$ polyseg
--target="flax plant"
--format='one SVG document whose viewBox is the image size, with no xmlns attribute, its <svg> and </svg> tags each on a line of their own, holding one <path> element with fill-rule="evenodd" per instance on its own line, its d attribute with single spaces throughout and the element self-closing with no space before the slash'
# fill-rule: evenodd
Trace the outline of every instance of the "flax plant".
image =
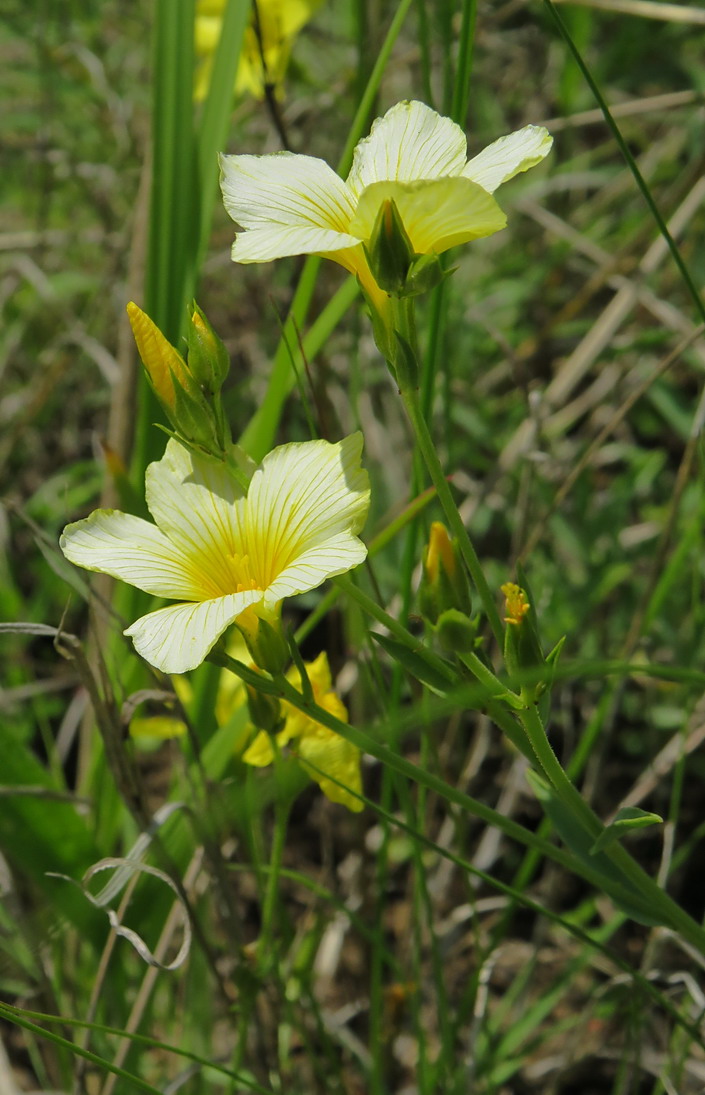
<svg viewBox="0 0 705 1095">
<path fill-rule="evenodd" d="M 632 664 L 630 655 L 594 666 L 563 661 L 563 639 L 549 650 L 553 627 L 531 589 L 531 565 L 487 565 L 457 502 L 434 417 L 436 372 L 451 391 L 442 349 L 456 250 L 515 228 L 500 188 L 518 175 L 551 179 L 553 136 L 529 115 L 473 156 L 467 144 L 476 4 L 439 5 L 401 0 L 380 25 L 378 56 L 361 59 L 358 80 L 369 72 L 335 171 L 313 148 L 253 155 L 245 144 L 241 95 L 266 96 L 277 134 L 284 71 L 304 24 L 321 10 L 320 42 L 340 46 L 323 3 L 157 0 L 154 18 L 152 173 L 145 283 L 128 312 L 142 364 L 132 465 L 121 509 L 97 509 L 64 527 L 56 567 L 87 600 L 86 571 L 122 582 L 111 602 L 111 641 L 90 657 L 62 626 L 23 625 L 34 639 L 51 638 L 92 703 L 101 738 L 92 743 L 79 801 L 60 803 L 69 816 L 46 874 L 52 815 L 21 797 L 58 791 L 11 739 L 0 798 L 17 786 L 21 804 L 7 825 L 10 873 L 20 861 L 17 833 L 26 833 L 32 884 L 51 896 L 75 933 L 76 968 L 90 967 L 90 1001 L 77 1021 L 64 1016 L 59 954 L 21 956 L 39 969 L 36 1013 L 0 1003 L 0 1017 L 23 1027 L 37 1062 L 44 1041 L 56 1055 L 51 1067 L 37 1070 L 41 1089 L 92 1089 L 89 1067 L 108 1074 L 101 1093 L 173 1089 L 272 1092 L 367 1090 L 374 1095 L 401 1090 L 399 1061 L 406 1055 L 418 1095 L 508 1089 L 554 1008 L 566 1002 L 598 953 L 604 970 L 624 972 L 640 1006 L 648 1000 L 671 1022 L 671 1058 L 703 1040 L 694 1011 L 655 985 L 646 958 L 662 936 L 651 935 L 641 971 L 608 946 L 629 921 L 664 930 L 705 960 L 705 930 L 627 850 L 633 833 L 662 819 L 631 805 L 603 822 L 576 784 L 588 738 L 564 767 L 548 729 L 561 683 L 592 672 L 598 681 L 637 673 L 702 687 L 698 668 Z M 228 278 L 241 278 L 243 266 L 303 256 L 261 399 L 247 424 L 237 417 L 227 347 L 196 303 L 217 197 L 218 153 L 224 209 L 236 225 Z M 365 309 L 360 343 L 376 344 L 387 399 L 398 401 L 414 447 L 405 507 L 381 519 L 379 443 L 353 405 L 368 376 L 352 376 L 341 429 L 308 403 L 306 379 L 299 380 L 311 437 L 283 412 L 296 376 L 320 379 L 318 354 L 355 302 Z M 545 822 L 536 831 L 469 790 L 463 774 L 442 775 L 437 727 L 449 719 L 462 734 L 475 716 L 491 724 L 494 755 L 512 759 Z M 542 997 L 524 1005 L 540 960 L 534 955 L 488 1006 L 495 950 L 518 907 L 548 923 L 572 949 Z M 441 867 L 456 879 L 474 932 L 460 990 L 450 954 L 462 920 L 439 920 Z M 390 109 L 385 70 L 412 11 L 420 37 L 409 68 L 421 81 Z M 528 891 L 538 861 L 582 881 L 582 904 L 565 913 Z M 500 877 L 478 865 L 481 826 L 525 853 Z M 338 1011 L 331 967 L 358 962 L 360 1026 Z M 162 760 L 172 745 L 163 786 L 148 789 L 150 749 Z M 318 280 L 328 260 L 349 276 L 330 297 Z M 378 6 L 351 0 L 360 38 Z M 698 293 L 661 214 L 657 217 L 693 297 Z M 491 895 L 490 927 L 479 933 L 478 886 Z M 108 943 L 92 918 L 93 906 L 109 916 Z M 97 895 L 86 883 L 102 870 L 112 878 Z M 547 0 L 546 8 L 573 50 L 567 27 Z M 296 837 L 305 848 L 306 867 L 292 860 Z M 646 612 L 669 586 L 663 575 Z M 64 773 L 49 741 L 50 764 Z"/>
<path fill-rule="evenodd" d="M 505 584 L 507 604 L 504 630 L 483 568 L 456 506 L 419 399 L 418 386 L 422 368 L 415 312 L 416 297 L 438 285 L 446 275 L 437 257 L 450 247 L 501 230 L 506 222 L 491 194 L 503 182 L 539 163 L 552 148 L 547 131 L 533 126 L 501 138 L 467 162 L 464 133 L 452 122 L 417 102 L 399 103 L 373 125 L 369 138 L 357 145 L 350 173 L 344 183 L 321 161 L 302 156 L 253 157 L 242 155 L 222 159 L 221 183 L 226 210 L 241 227 L 231 253 L 235 262 L 260 262 L 295 253 L 318 253 L 352 269 L 369 306 L 375 338 L 398 388 L 417 444 L 493 634 L 503 649 L 508 681 L 504 684 L 475 652 L 471 636 L 456 650 L 461 663 L 506 712 L 499 722 L 531 760 L 537 773 L 531 781 L 546 811 L 574 855 L 578 874 L 591 859 L 604 888 L 635 920 L 669 926 L 705 955 L 705 932 L 637 864 L 619 842 L 624 831 L 661 820 L 641 810 L 621 816 L 606 829 L 570 781 L 549 742 L 538 699 L 550 688 L 551 667 L 560 651 L 545 655 L 541 648 L 536 617 L 522 589 L 514 583 Z M 545 676 L 533 685 L 517 684 L 525 672 L 544 668 Z"/>
</svg>

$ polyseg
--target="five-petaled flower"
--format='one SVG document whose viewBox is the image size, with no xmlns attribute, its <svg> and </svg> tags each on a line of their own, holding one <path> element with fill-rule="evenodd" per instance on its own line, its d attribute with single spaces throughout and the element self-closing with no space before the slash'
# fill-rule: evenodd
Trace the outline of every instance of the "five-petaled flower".
<svg viewBox="0 0 705 1095">
<path fill-rule="evenodd" d="M 506 217 L 492 195 L 499 185 L 539 163 L 548 154 L 553 141 L 545 128 L 531 125 L 499 139 L 468 161 L 465 132 L 456 124 L 418 101 L 400 101 L 372 125 L 370 135 L 357 144 L 349 176 L 344 181 L 320 158 L 284 152 L 262 155 L 221 155 L 221 184 L 226 210 L 241 229 L 232 248 L 232 260 L 249 264 L 299 254 L 321 254 L 336 261 L 356 275 L 372 306 L 381 313 L 387 298 L 376 283 L 365 254 L 381 206 L 392 199 L 416 254 L 439 254 L 456 245 L 493 234 L 506 226 Z"/>
<path fill-rule="evenodd" d="M 363 803 L 357 795 L 361 794 L 360 751 L 345 739 L 289 703 L 284 701 L 281 708 L 285 719 L 284 728 L 276 734 L 277 747 L 281 749 L 290 744 L 297 760 L 330 800 L 344 805 L 354 812 L 362 811 Z M 322 651 L 313 663 L 306 663 L 306 670 L 316 704 L 341 721 L 348 722 L 347 710 L 333 688 L 330 669 L 326 653 Z M 243 760 L 253 766 L 265 766 L 274 762 L 275 754 L 270 734 L 260 731 L 243 755 Z M 300 672 L 293 668 L 287 676 L 295 688 L 301 689 Z"/>
<path fill-rule="evenodd" d="M 60 546 L 69 560 L 87 569 L 107 573 L 155 596 L 180 602 L 142 616 L 126 630 L 139 653 L 151 664 L 167 673 L 183 673 L 199 665 L 229 624 L 254 615 L 277 624 L 282 598 L 314 589 L 328 578 L 352 569 L 365 559 L 366 549 L 358 537 L 369 507 L 369 480 L 361 465 L 362 436 L 356 433 L 335 444 L 320 440 L 282 445 L 270 452 L 252 476 L 247 493 L 225 466 L 197 455 L 170 439 L 163 458 L 147 467 L 146 500 L 156 524 L 118 511 L 100 510 L 64 529 Z"/>
</svg>

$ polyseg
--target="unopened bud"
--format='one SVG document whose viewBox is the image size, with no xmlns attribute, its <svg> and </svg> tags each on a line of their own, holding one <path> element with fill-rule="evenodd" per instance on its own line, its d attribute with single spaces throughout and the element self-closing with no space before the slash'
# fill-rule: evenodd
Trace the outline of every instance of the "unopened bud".
<svg viewBox="0 0 705 1095">
<path fill-rule="evenodd" d="M 432 523 L 428 544 L 423 559 L 423 576 L 419 594 L 421 612 L 434 626 L 445 610 L 454 609 L 466 617 L 470 616 L 472 607 L 469 584 L 456 541 L 451 539 L 445 526 L 437 521 Z"/>
<path fill-rule="evenodd" d="M 477 628 L 471 619 L 458 609 L 450 608 L 441 613 L 435 625 L 435 633 L 442 648 L 450 653 L 460 654 L 470 652 L 474 649 L 477 632 Z"/>
<path fill-rule="evenodd" d="M 274 627 L 269 621 L 258 616 L 252 608 L 248 608 L 237 618 L 236 623 L 243 636 L 255 666 L 275 676 L 282 674 L 290 661 L 290 652 L 279 620 Z"/>
<path fill-rule="evenodd" d="M 280 702 L 278 698 L 261 692 L 252 686 L 248 685 L 246 687 L 250 718 L 254 726 L 271 734 L 275 734 L 281 729 L 283 722 Z"/>
<path fill-rule="evenodd" d="M 227 448 L 229 436 L 220 405 L 218 393 L 205 388 L 193 374 L 190 367 L 153 322 L 136 304 L 129 302 L 127 309 L 134 336 L 150 385 L 180 441 L 219 458 Z"/>
<path fill-rule="evenodd" d="M 230 362 L 227 351 L 222 341 L 214 331 L 201 309 L 194 301 L 188 332 L 188 368 L 196 382 L 210 395 L 215 395 L 220 392 L 221 387 L 229 372 Z"/>
<path fill-rule="evenodd" d="M 377 214 L 369 243 L 365 245 L 368 262 L 375 280 L 382 290 L 392 295 L 403 296 L 410 267 L 416 255 L 394 200 L 390 198 L 383 201 Z"/>
<path fill-rule="evenodd" d="M 126 307 L 137 347 L 151 386 L 163 408 L 170 418 L 175 406 L 177 386 L 188 389 L 192 384 L 186 365 L 178 351 L 172 346 L 151 319 L 135 303 L 131 302 Z"/>
</svg>

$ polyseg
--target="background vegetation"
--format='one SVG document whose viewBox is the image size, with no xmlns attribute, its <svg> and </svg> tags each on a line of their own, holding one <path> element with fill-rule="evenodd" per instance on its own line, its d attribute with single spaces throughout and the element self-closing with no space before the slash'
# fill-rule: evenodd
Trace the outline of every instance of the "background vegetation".
<svg viewBox="0 0 705 1095">
<path fill-rule="evenodd" d="M 96 583 L 89 627 L 85 582 L 57 551 L 61 527 L 106 501 L 139 511 L 142 468 L 162 447 L 126 323 L 125 302 L 135 298 L 176 342 L 193 293 L 231 351 L 230 420 L 254 451 L 309 435 L 308 412 L 325 437 L 363 428 L 374 496 L 368 543 L 405 512 L 415 471 L 405 414 L 372 340 L 361 300 L 340 269 L 295 261 L 235 268 L 228 257 L 234 228 L 216 199 L 215 151 L 273 151 L 282 144 L 336 163 L 374 117 L 401 98 L 420 98 L 467 126 L 470 152 L 529 122 L 548 125 L 556 141 L 547 163 L 501 190 L 509 229 L 454 254 L 455 276 L 421 308 L 434 436 L 492 585 L 498 589 L 523 559 L 547 649 L 565 635 L 564 676 L 553 691 L 552 743 L 603 819 L 628 802 L 659 812 L 666 824 L 630 838 L 629 848 L 697 920 L 703 915 L 703 774 L 703 350 L 696 290 L 704 284 L 702 8 L 629 0 L 582 4 L 358 0 L 322 4 L 296 42 L 281 103 L 230 98 L 236 54 L 222 54 L 209 101 L 192 105 L 192 4 L 84 0 L 31 6 L 9 0 L 0 16 L 3 112 L 0 230 L 1 619 L 30 623 L 34 633 L 1 635 L 0 767 L 0 1091 L 382 1093 L 698 1093 L 705 1086 L 703 963 L 666 931 L 639 926 L 534 846 L 372 758 L 363 765 L 367 809 L 353 816 L 294 774 L 252 773 L 238 759 L 246 740 L 246 710 L 223 700 L 214 720 L 219 673 L 205 666 L 181 693 L 190 732 L 179 740 L 149 741 L 127 734 L 132 713 L 170 710 L 169 683 L 149 674 L 120 633 L 137 600 Z M 487 717 L 437 702 L 389 661 L 356 608 L 342 601 L 309 627 L 320 591 L 290 606 L 292 622 L 306 625 L 305 655 L 326 649 L 353 722 L 451 788 L 557 844 L 525 779 L 525 766 Z M 75 880 L 104 856 L 128 856 L 143 831 L 152 837 L 146 860 L 179 882 L 195 931 L 186 963 L 173 973 L 154 970 L 63 875 Z M 422 633 L 414 595 L 422 546 L 436 510 L 433 500 L 379 549 L 361 583 L 390 614 Z M 162 878 L 137 874 L 114 904 L 151 950 L 170 962 L 182 942 L 181 906 Z M 263 911 L 271 843 L 292 785 L 297 789 L 273 909 Z M 561 20 L 620 128 L 621 148 L 558 25 Z M 683 259 L 685 279 L 623 153 L 630 154 Z M 293 300 L 309 368 L 294 385 L 290 357 L 302 364 L 295 329 L 280 337 Z M 233 3 L 227 33 L 239 42 L 246 9 Z M 81 649 L 50 629 L 86 636 Z"/>
</svg>

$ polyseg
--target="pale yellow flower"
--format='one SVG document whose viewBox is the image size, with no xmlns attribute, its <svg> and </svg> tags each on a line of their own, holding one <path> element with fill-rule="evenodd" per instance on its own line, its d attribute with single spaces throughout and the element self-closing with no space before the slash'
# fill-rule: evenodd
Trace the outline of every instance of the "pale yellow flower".
<svg viewBox="0 0 705 1095">
<path fill-rule="evenodd" d="M 290 744 L 294 755 L 302 766 L 330 800 L 344 805 L 355 813 L 363 809 L 363 803 L 352 792 L 361 793 L 360 751 L 342 737 L 286 702 L 282 702 L 282 714 L 286 720 L 283 728 L 276 736 L 277 744 L 281 749 Z M 333 689 L 330 670 L 326 653 L 322 652 L 314 662 L 305 665 L 317 704 L 343 722 L 348 722 L 347 710 Z M 261 731 L 243 755 L 243 761 L 254 766 L 265 766 L 273 763 L 275 756 L 271 738 L 266 732 Z M 302 688 L 299 671 L 294 669 L 286 676 L 298 691 Z"/>
<path fill-rule="evenodd" d="M 358 537 L 369 507 L 369 479 L 360 462 L 363 437 L 356 433 L 335 444 L 322 441 L 288 444 L 274 449 L 254 472 L 247 493 L 223 463 L 211 462 L 170 439 L 163 458 L 147 467 L 146 500 L 156 524 L 122 512 L 101 509 L 65 529 L 60 543 L 66 558 L 87 569 L 107 573 L 152 595 L 181 602 L 142 616 L 126 630 L 141 656 L 166 673 L 183 673 L 199 665 L 228 626 L 249 612 L 276 624 L 283 598 L 314 589 L 328 578 L 350 570 L 364 560 L 367 550 Z"/>
<path fill-rule="evenodd" d="M 506 217 L 492 195 L 499 185 L 537 164 L 548 154 L 553 141 L 545 128 L 531 125 L 499 139 L 468 161 L 465 132 L 450 119 L 443 117 L 421 102 L 400 102 L 374 123 L 369 136 L 358 143 L 349 175 L 344 181 L 322 159 L 285 152 L 262 155 L 221 155 L 221 184 L 225 208 L 240 228 L 231 252 L 234 262 L 253 263 L 299 254 L 319 254 L 334 260 L 356 275 L 374 307 L 384 308 L 385 298 L 370 272 L 363 245 L 369 242 L 381 204 L 393 199 L 415 253 L 437 255 L 456 245 L 493 234 L 506 226 Z"/>
<path fill-rule="evenodd" d="M 280 96 L 293 40 L 312 16 L 322 0 L 257 0 L 255 18 L 254 3 L 248 26 L 245 30 L 235 83 L 235 94 L 250 94 L 259 100 L 264 97 L 266 85 L 271 85 Z M 201 61 L 196 74 L 194 97 L 200 101 L 206 97 L 210 84 L 214 54 L 220 38 L 224 10 L 227 0 L 198 0 L 195 24 L 195 50 Z"/>
</svg>

